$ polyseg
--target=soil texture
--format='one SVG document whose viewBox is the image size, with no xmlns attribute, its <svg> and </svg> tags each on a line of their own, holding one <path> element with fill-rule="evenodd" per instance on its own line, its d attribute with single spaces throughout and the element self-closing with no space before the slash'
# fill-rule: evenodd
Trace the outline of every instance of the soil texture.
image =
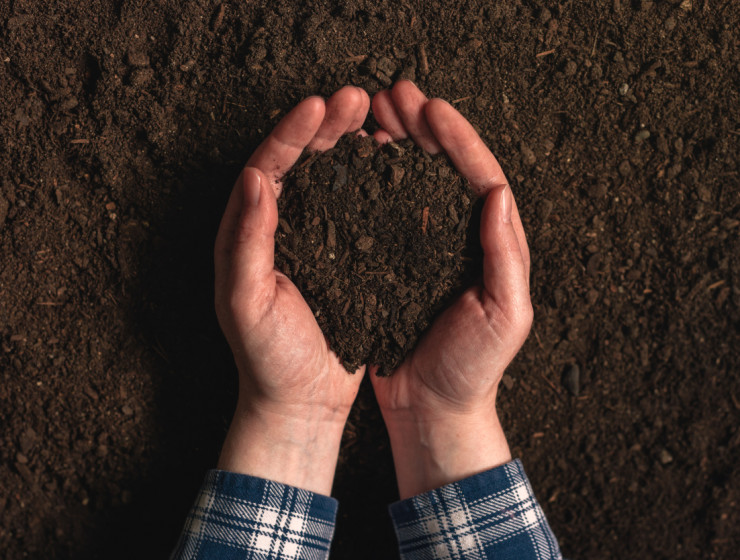
<svg viewBox="0 0 740 560">
<path fill-rule="evenodd" d="M 214 466 L 235 404 L 236 372 L 213 311 L 213 241 L 231 188 L 248 156 L 281 118 L 304 97 L 330 94 L 350 83 L 373 94 L 403 77 L 413 80 L 427 95 L 447 99 L 477 128 L 509 178 L 531 247 L 533 332 L 504 378 L 497 405 L 514 455 L 520 456 L 567 559 L 733 559 L 740 548 L 740 175 L 740 4 L 734 0 L 305 0 L 92 0 L 88 2 L 10 0 L 0 2 L 0 359 L 0 555 L 7 559 L 165 558 L 172 548 L 206 470 Z M 396 543 L 386 508 L 397 496 L 387 435 L 370 389 L 365 381 L 346 428 L 334 490 L 340 506 L 333 558 L 397 558 Z"/>
<path fill-rule="evenodd" d="M 443 153 L 433 157 L 408 140 L 379 146 L 372 137 L 344 135 L 334 148 L 322 153 L 306 153 L 283 180 L 285 188 L 279 202 L 280 221 L 276 241 L 276 266 L 293 280 L 309 304 L 332 349 L 352 374 L 362 364 L 378 365 L 378 375 L 389 375 L 403 360 L 433 319 L 481 270 L 478 232 L 468 228 L 476 197 Z"/>
</svg>

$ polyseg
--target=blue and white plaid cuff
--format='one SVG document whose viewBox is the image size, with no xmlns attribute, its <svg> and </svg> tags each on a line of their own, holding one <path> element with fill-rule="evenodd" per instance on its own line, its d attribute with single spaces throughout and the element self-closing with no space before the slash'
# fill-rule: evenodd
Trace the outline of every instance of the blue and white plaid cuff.
<svg viewBox="0 0 740 560">
<path fill-rule="evenodd" d="M 389 508 L 396 530 L 402 560 L 485 560 L 494 558 L 498 560 L 558 560 L 562 558 L 557 542 L 534 495 L 521 463 L 518 459 L 504 465 L 414 497 L 392 504 Z"/>
<path fill-rule="evenodd" d="M 260 478 L 211 469 L 207 475 L 197 500 L 189 515 L 180 540 L 170 560 L 193 560 L 198 559 L 221 560 L 241 559 L 256 560 L 323 560 L 327 558 L 333 534 L 338 504 L 333 498 Z"/>
</svg>

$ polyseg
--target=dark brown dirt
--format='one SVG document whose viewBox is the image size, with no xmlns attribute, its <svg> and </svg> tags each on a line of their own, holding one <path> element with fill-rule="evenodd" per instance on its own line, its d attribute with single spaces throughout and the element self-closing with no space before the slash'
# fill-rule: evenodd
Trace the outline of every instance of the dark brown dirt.
<svg viewBox="0 0 740 560">
<path fill-rule="evenodd" d="M 294 281 L 310 306 L 331 347 L 352 374 L 362 364 L 378 365 L 378 375 L 390 375 L 415 345 L 434 317 L 475 279 L 480 270 L 479 220 L 469 221 L 477 198 L 443 153 L 434 158 L 408 140 L 379 146 L 373 138 L 345 135 L 332 150 L 320 154 L 308 152 L 285 177 L 283 194 L 279 200 L 280 223 L 276 239 L 276 266 Z"/>
<path fill-rule="evenodd" d="M 88 2 L 0 1 L 0 424 L 0 549 L 4 558 L 162 558 L 173 545 L 206 468 L 214 465 L 234 403 L 235 371 L 212 310 L 212 244 L 228 193 L 245 159 L 278 120 L 302 98 L 353 83 L 373 93 L 401 77 L 412 78 L 427 94 L 448 99 L 478 128 L 510 178 L 530 242 L 535 325 L 500 394 L 501 412 L 514 454 L 521 457 L 568 558 L 734 558 L 740 545 L 740 396 L 737 380 L 740 364 L 740 166 L 740 5 L 733 0 L 461 1 L 252 1 L 96 0 Z M 338 558 L 393 558 L 396 552 L 385 504 L 396 497 L 387 437 L 370 392 L 364 385 L 347 429 L 335 490 L 342 504 L 334 554 Z M 560 383 L 574 377 L 578 365 L 577 397 Z"/>
</svg>

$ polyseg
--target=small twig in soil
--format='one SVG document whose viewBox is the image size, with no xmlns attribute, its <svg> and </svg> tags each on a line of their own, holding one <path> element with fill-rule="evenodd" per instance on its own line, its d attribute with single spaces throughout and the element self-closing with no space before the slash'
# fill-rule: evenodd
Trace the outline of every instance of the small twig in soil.
<svg viewBox="0 0 740 560">
<path fill-rule="evenodd" d="M 429 218 L 429 207 L 427 206 L 423 208 L 422 215 L 422 225 L 421 229 L 423 234 L 426 234 Z"/>
<path fill-rule="evenodd" d="M 298 166 L 298 169 L 302 169 L 304 168 L 310 164 L 315 160 L 319 153 L 320 152 L 315 152 L 309 156 L 305 161 Z"/>
<path fill-rule="evenodd" d="M 563 400 L 565 400 L 564 399 L 563 395 L 559 392 L 557 388 L 551 380 L 549 379 L 540 371 L 539 374 L 542 378 L 557 396 Z"/>
<path fill-rule="evenodd" d="M 473 98 L 471 97 L 473 96 L 467 96 L 465 97 L 459 98 L 455 100 L 452 101 L 452 104 L 457 104 L 463 101 L 465 101 Z"/>
<path fill-rule="evenodd" d="M 367 57 L 366 55 L 355 55 L 347 57 L 344 61 L 347 63 L 355 63 L 355 64 L 363 62 Z"/>
<path fill-rule="evenodd" d="M 421 69 L 422 74 L 428 74 L 429 70 L 429 66 L 427 54 L 424 46 L 420 44 L 418 48 L 419 54 L 419 62 Z"/>
<path fill-rule="evenodd" d="M 536 53 L 536 58 L 538 58 L 550 55 L 550 54 L 554 54 L 556 51 L 555 49 L 551 49 L 551 50 L 541 52 L 537 54 Z"/>
<path fill-rule="evenodd" d="M 722 286 L 725 282 L 725 280 L 721 280 L 719 281 L 714 283 L 707 287 L 707 291 L 710 291 L 718 287 Z"/>
<path fill-rule="evenodd" d="M 226 101 L 226 104 L 238 107 L 246 110 L 247 108 L 246 106 L 236 103 L 230 101 Z"/>
<path fill-rule="evenodd" d="M 534 328 L 533 330 L 535 337 L 536 340 L 541 350 L 545 351 L 544 347 L 536 330 Z"/>
<path fill-rule="evenodd" d="M 225 14 L 226 6 L 222 3 L 217 10 L 213 18 L 211 27 L 214 32 L 219 30 L 223 21 Z"/>
</svg>

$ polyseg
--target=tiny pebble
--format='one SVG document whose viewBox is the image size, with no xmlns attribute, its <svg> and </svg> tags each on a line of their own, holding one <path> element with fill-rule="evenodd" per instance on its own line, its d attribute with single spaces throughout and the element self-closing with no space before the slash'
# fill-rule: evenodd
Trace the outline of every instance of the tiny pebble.
<svg viewBox="0 0 740 560">
<path fill-rule="evenodd" d="M 362 234 L 355 244 L 356 247 L 359 251 L 366 252 L 370 250 L 374 243 L 374 239 L 369 236 Z"/>
<path fill-rule="evenodd" d="M 659 456 L 660 462 L 664 465 L 668 464 L 672 462 L 673 462 L 673 457 L 666 449 L 662 449 L 660 453 L 660 458 Z"/>
<path fill-rule="evenodd" d="M 580 392 L 580 367 L 576 364 L 571 364 L 566 371 L 563 377 L 563 384 L 566 389 L 574 396 L 578 396 Z"/>
<path fill-rule="evenodd" d="M 673 16 L 669 16 L 666 20 L 665 23 L 665 27 L 667 31 L 672 31 L 676 26 L 676 20 Z"/>
<path fill-rule="evenodd" d="M 189 59 L 189 60 L 180 65 L 180 70 L 184 72 L 188 72 L 194 68 L 196 63 L 194 59 Z"/>
<path fill-rule="evenodd" d="M 577 64 L 575 61 L 569 60 L 571 61 L 568 61 L 565 67 L 564 72 L 566 76 L 572 76 L 576 74 L 577 70 Z"/>
<path fill-rule="evenodd" d="M 619 168 L 619 172 L 621 176 L 626 178 L 627 177 L 632 174 L 632 169 L 630 164 L 628 160 L 625 160 L 620 163 Z"/>
<path fill-rule="evenodd" d="M 22 453 L 18 452 L 16 455 L 16 461 L 19 463 L 23 464 L 27 464 L 28 462 L 28 458 Z"/>
<path fill-rule="evenodd" d="M 124 405 L 121 409 L 124 415 L 129 416 L 133 415 L 133 409 L 128 405 Z"/>
<path fill-rule="evenodd" d="M 636 143 L 641 143 L 648 139 L 651 135 L 650 131 L 646 129 L 642 129 L 635 134 L 634 139 Z"/>
<path fill-rule="evenodd" d="M 619 90 L 618 91 L 620 95 L 625 96 L 628 94 L 629 90 L 630 89 L 628 84 L 624 83 L 619 86 Z"/>
</svg>

